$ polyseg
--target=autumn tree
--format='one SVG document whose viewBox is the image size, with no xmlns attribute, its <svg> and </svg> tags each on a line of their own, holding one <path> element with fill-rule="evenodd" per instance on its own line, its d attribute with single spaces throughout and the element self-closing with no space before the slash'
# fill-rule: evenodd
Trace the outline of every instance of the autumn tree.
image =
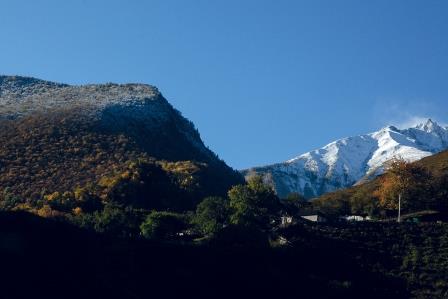
<svg viewBox="0 0 448 299">
<path fill-rule="evenodd" d="M 381 207 L 391 210 L 398 210 L 398 222 L 400 219 L 401 209 L 414 210 L 423 208 L 427 208 L 430 189 L 430 184 L 431 176 L 425 168 L 413 163 L 408 162 L 402 159 L 395 159 L 390 162 L 387 168 L 387 171 L 381 179 L 381 183 L 379 189 L 374 193 L 379 199 L 379 203 Z"/>
</svg>

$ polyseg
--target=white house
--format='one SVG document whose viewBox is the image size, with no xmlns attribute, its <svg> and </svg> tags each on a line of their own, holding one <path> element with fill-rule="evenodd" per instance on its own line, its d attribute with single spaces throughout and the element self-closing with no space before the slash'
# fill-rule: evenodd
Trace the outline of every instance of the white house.
<svg viewBox="0 0 448 299">
<path fill-rule="evenodd" d="M 371 220 L 371 217 L 369 216 L 351 215 L 348 215 L 346 216 L 341 216 L 340 219 L 347 221 L 367 221 Z"/>
<path fill-rule="evenodd" d="M 328 221 L 327 220 L 327 219 L 321 215 L 317 214 L 313 214 L 315 215 L 310 215 L 300 216 L 304 219 L 311 221 L 320 223 Z"/>
</svg>

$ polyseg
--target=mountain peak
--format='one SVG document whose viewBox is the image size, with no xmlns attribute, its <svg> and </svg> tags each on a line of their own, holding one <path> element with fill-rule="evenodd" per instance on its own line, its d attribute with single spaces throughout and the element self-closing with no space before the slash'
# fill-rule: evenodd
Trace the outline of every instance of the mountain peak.
<svg viewBox="0 0 448 299">
<path fill-rule="evenodd" d="M 424 131 L 428 133 L 431 133 L 440 129 L 442 129 L 442 127 L 438 125 L 438 123 L 434 121 L 430 118 L 429 117 L 426 121 L 421 123 L 414 127 L 420 130 Z"/>
<path fill-rule="evenodd" d="M 241 171 L 245 175 L 249 172 L 254 172 L 270 179 L 277 193 L 282 197 L 291 192 L 298 192 L 310 198 L 324 193 L 351 186 L 357 183 L 371 178 L 383 172 L 385 163 L 398 156 L 410 161 L 415 161 L 448 148 L 448 131 L 431 119 L 428 119 L 421 124 L 412 128 L 400 129 L 394 126 L 385 126 L 380 130 L 372 133 L 340 139 L 344 142 L 334 142 L 322 148 L 301 155 L 284 163 L 279 163 Z"/>
</svg>

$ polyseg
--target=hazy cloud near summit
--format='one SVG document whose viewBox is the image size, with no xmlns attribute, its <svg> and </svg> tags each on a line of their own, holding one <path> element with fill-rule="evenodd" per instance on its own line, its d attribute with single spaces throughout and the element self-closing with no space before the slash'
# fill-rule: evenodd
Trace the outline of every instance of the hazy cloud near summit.
<svg viewBox="0 0 448 299">
<path fill-rule="evenodd" d="M 374 126 L 378 128 L 388 125 L 393 125 L 401 129 L 414 126 L 426 121 L 429 117 L 440 125 L 447 126 L 448 116 L 447 111 L 433 102 L 425 99 L 411 99 L 407 100 L 399 99 L 383 99 L 385 98 L 376 100 L 372 111 L 372 122 Z"/>
</svg>

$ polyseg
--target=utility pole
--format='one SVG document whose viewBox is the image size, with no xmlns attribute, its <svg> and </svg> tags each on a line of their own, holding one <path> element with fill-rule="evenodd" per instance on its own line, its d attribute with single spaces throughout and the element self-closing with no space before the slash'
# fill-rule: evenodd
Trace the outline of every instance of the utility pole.
<svg viewBox="0 0 448 299">
<path fill-rule="evenodd" d="M 398 202 L 398 217 L 397 222 L 401 222 L 401 193 L 399 193 Z"/>
</svg>

